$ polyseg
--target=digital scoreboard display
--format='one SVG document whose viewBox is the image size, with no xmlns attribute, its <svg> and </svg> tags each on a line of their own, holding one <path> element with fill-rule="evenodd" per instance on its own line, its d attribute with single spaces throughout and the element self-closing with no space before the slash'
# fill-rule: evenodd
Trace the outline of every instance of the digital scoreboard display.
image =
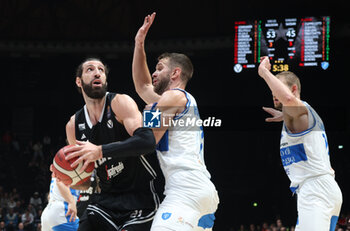
<svg viewBox="0 0 350 231">
<path fill-rule="evenodd" d="M 309 17 L 287 18 L 239 21 L 234 22 L 234 73 L 240 73 L 245 71 L 245 70 L 258 67 L 260 61 L 260 57 L 265 56 L 269 57 L 272 65 L 271 72 L 278 72 L 292 70 L 299 67 L 303 68 L 308 67 L 315 67 L 325 71 L 329 66 L 329 56 L 330 48 L 329 44 L 330 34 L 330 16 L 324 16 L 322 17 Z"/>
</svg>

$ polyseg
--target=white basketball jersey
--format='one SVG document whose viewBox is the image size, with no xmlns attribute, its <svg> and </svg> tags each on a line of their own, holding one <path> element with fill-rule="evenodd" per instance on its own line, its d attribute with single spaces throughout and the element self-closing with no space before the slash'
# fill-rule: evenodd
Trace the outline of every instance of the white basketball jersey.
<svg viewBox="0 0 350 231">
<path fill-rule="evenodd" d="M 291 133 L 284 123 L 283 125 L 280 146 L 280 154 L 284 168 L 291 182 L 290 188 L 294 193 L 298 188 L 306 179 L 327 174 L 334 175 L 334 170 L 331 168 L 329 154 L 329 148 L 326 134 L 323 122 L 317 113 L 310 105 L 303 101 L 308 111 L 309 125 L 308 129 L 300 133 Z"/>
<path fill-rule="evenodd" d="M 184 90 L 176 88 L 171 90 L 180 90 L 186 95 L 187 101 L 185 110 L 181 113 L 173 118 L 172 125 L 167 131 L 159 142 L 157 148 L 157 154 L 161 168 L 166 180 L 172 173 L 183 170 L 198 170 L 204 173 L 206 177 L 210 178 L 210 173 L 207 171 L 204 160 L 204 132 L 202 126 L 197 126 L 196 121 L 200 119 L 196 101 L 195 101 L 194 97 Z"/>
<path fill-rule="evenodd" d="M 56 178 L 52 178 L 51 180 L 50 189 L 50 194 L 49 192 L 50 197 L 50 201 L 52 200 L 56 201 L 60 201 L 65 202 L 65 200 L 61 194 L 56 182 Z M 80 192 L 80 191 L 75 189 L 70 188 L 71 193 L 73 196 L 76 203 L 77 200 L 79 196 Z"/>
</svg>

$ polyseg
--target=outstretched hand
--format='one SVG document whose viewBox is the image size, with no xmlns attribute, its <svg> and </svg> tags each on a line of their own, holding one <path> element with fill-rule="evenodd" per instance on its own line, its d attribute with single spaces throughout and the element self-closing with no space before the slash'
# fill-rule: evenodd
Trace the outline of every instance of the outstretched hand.
<svg viewBox="0 0 350 231">
<path fill-rule="evenodd" d="M 271 115 L 273 116 L 271 117 L 269 117 L 264 120 L 267 122 L 279 122 L 283 121 L 283 113 L 280 111 L 273 108 L 267 107 L 263 107 L 263 110 L 270 114 Z"/>
<path fill-rule="evenodd" d="M 77 145 L 67 148 L 63 151 L 66 153 L 70 153 L 66 156 L 66 160 L 72 159 L 73 158 L 78 157 L 78 159 L 71 164 L 71 167 L 74 167 L 83 162 L 83 165 L 81 169 L 80 168 L 80 173 L 84 171 L 87 168 L 90 163 L 102 158 L 102 147 L 100 146 L 95 145 L 88 141 L 78 141 L 77 139 L 76 143 Z"/>
<path fill-rule="evenodd" d="M 153 22 L 156 15 L 156 13 L 155 12 L 150 15 L 148 15 L 145 17 L 143 25 L 140 28 L 137 33 L 135 37 L 135 42 L 139 44 L 143 44 L 145 40 L 147 33 Z"/>
</svg>

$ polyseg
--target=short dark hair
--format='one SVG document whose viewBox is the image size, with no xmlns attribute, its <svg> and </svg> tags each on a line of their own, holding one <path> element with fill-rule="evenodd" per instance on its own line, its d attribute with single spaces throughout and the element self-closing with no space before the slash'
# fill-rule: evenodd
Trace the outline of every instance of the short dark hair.
<svg viewBox="0 0 350 231">
<path fill-rule="evenodd" d="M 85 62 L 92 61 L 97 61 L 101 62 L 104 66 L 105 70 L 105 74 L 107 78 L 109 72 L 109 68 L 100 58 L 94 57 L 88 57 L 90 58 L 86 58 L 83 62 L 82 61 L 79 65 L 76 70 L 76 74 L 74 78 L 75 79 L 77 77 L 81 78 L 82 77 L 83 69 L 83 65 Z M 77 89 L 79 93 L 82 93 L 81 88 L 77 86 Z"/>
<path fill-rule="evenodd" d="M 162 59 L 167 58 L 169 59 L 169 63 L 171 67 L 180 67 L 182 71 L 181 73 L 182 73 L 180 77 L 186 83 L 192 78 L 193 72 L 193 65 L 189 57 L 184 54 L 178 53 L 169 53 L 167 52 L 162 54 L 158 57 L 158 61 Z"/>
<path fill-rule="evenodd" d="M 85 62 L 92 61 L 98 61 L 100 62 L 104 65 L 105 69 L 105 73 L 107 78 L 109 71 L 109 70 L 108 66 L 99 58 L 93 57 L 88 57 L 90 58 L 86 58 L 82 63 L 80 63 L 76 70 L 76 76 L 74 77 L 79 77 L 81 78 L 83 71 L 83 65 Z"/>
</svg>

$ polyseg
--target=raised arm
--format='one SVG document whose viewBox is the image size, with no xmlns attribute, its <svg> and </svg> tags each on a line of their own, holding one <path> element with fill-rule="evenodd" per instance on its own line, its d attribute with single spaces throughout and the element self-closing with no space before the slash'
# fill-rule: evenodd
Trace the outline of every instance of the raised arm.
<svg viewBox="0 0 350 231">
<path fill-rule="evenodd" d="M 264 79 L 267 84 L 275 97 L 282 103 L 283 107 L 283 119 L 287 126 L 293 133 L 297 133 L 308 129 L 308 112 L 306 107 L 302 101 L 292 92 L 295 86 L 292 86 L 292 90 L 284 83 L 270 72 L 271 66 L 270 62 L 268 57 L 262 57 L 261 62 L 259 66 L 258 72 L 260 76 Z"/>
<path fill-rule="evenodd" d="M 137 93 L 147 104 L 157 102 L 160 97 L 158 94 L 153 91 L 152 78 L 149 70 L 147 64 L 145 49 L 145 40 L 147 33 L 153 22 L 155 17 L 156 13 L 146 16 L 143 24 L 138 31 L 135 37 L 135 45 L 132 66 L 132 74 L 135 87 Z"/>
</svg>

